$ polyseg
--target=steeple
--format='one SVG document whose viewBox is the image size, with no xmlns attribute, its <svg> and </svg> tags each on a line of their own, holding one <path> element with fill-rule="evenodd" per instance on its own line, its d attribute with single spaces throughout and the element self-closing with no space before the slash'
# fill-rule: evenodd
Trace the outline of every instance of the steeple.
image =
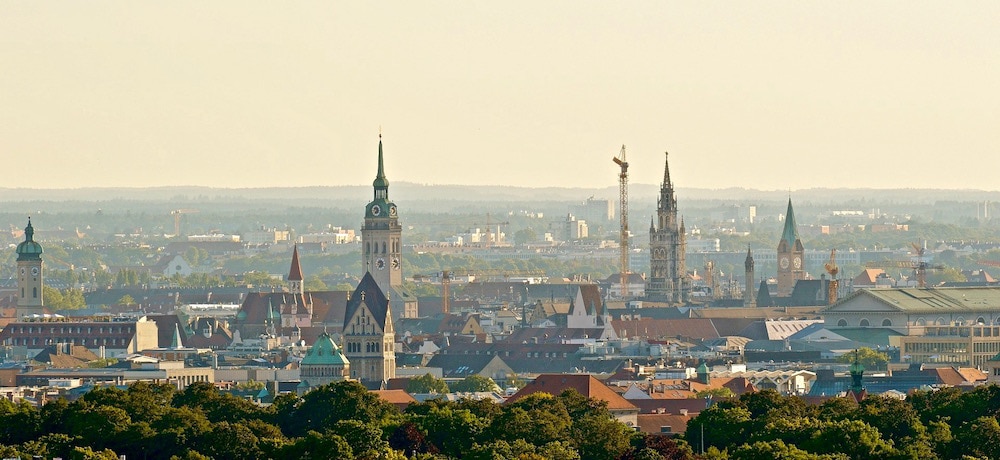
<svg viewBox="0 0 1000 460">
<path fill-rule="evenodd" d="M 781 239 L 787 241 L 789 245 L 793 244 L 799 238 L 795 221 L 794 212 L 790 198 L 789 197 L 784 228 Z"/>
<path fill-rule="evenodd" d="M 665 163 L 664 178 L 660 188 L 668 188 L 672 189 L 672 186 L 670 178 L 668 152 L 665 152 Z"/>
<path fill-rule="evenodd" d="M 750 244 L 748 244 L 748 249 L 745 261 L 745 270 L 748 272 L 753 272 L 754 268 L 754 261 L 751 250 Z"/>
<path fill-rule="evenodd" d="M 297 244 L 293 248 L 293 253 L 291 262 L 290 271 L 287 279 L 290 281 L 302 281 L 303 279 L 301 266 L 299 260 L 299 256 L 297 250 Z"/>
<path fill-rule="evenodd" d="M 377 176 L 373 182 L 374 192 L 374 197 L 376 200 L 381 199 L 387 199 L 387 191 L 389 184 L 384 172 L 382 136 L 380 132 L 379 136 L 378 155 L 378 165 Z"/>
</svg>

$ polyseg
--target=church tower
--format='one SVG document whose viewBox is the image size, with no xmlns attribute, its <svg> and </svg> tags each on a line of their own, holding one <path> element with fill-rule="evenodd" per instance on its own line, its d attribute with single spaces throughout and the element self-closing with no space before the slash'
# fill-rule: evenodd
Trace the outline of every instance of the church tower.
<svg viewBox="0 0 1000 460">
<path fill-rule="evenodd" d="M 350 363 L 350 377 L 365 382 L 383 382 L 395 377 L 395 354 L 394 349 L 395 337 L 392 314 L 388 299 L 379 287 L 371 273 L 366 273 L 356 289 L 351 295 L 346 305 L 343 333 L 343 353 Z"/>
<path fill-rule="evenodd" d="M 650 275 L 648 279 L 646 292 L 649 300 L 665 302 L 682 303 L 687 301 L 690 290 L 690 283 L 686 275 L 685 257 L 686 249 L 686 240 L 684 224 L 677 216 L 677 203 L 669 172 L 669 163 L 667 159 L 659 197 L 656 218 L 650 225 Z"/>
<path fill-rule="evenodd" d="M 292 260 L 289 273 L 287 279 L 289 283 L 289 289 L 293 295 L 304 295 L 304 290 L 302 270 L 297 249 L 297 244 L 293 248 Z"/>
<path fill-rule="evenodd" d="M 744 307 L 756 307 L 756 297 L 754 293 L 754 272 L 755 264 L 749 244 L 748 245 L 748 249 L 745 261 L 745 277 L 744 300 Z"/>
<path fill-rule="evenodd" d="M 387 294 L 402 287 L 403 278 L 401 269 L 402 261 L 401 225 L 398 220 L 397 207 L 388 197 L 388 181 L 384 173 L 382 140 L 380 134 L 378 150 L 378 166 L 377 175 L 373 183 L 374 199 L 366 206 L 364 223 L 361 230 L 362 242 L 363 271 L 371 273 L 382 292 Z"/>
<path fill-rule="evenodd" d="M 804 260 L 804 248 L 797 231 L 792 204 L 789 198 L 782 236 L 777 248 L 778 269 L 777 274 L 777 296 L 791 296 L 795 283 L 799 280 L 805 279 Z"/>
<path fill-rule="evenodd" d="M 27 315 L 40 314 L 44 313 L 43 308 L 43 295 L 42 246 L 33 240 L 34 231 L 29 217 L 28 223 L 24 231 L 25 240 L 18 245 L 16 249 L 17 256 L 18 296 L 16 311 L 16 317 L 21 318 Z"/>
</svg>

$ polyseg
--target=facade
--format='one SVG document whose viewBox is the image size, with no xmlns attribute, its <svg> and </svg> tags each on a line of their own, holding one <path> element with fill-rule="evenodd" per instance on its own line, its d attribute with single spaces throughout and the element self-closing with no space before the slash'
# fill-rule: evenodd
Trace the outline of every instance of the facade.
<svg viewBox="0 0 1000 460">
<path fill-rule="evenodd" d="M 365 273 L 370 273 L 382 292 L 388 296 L 403 317 L 414 317 L 418 315 L 416 299 L 403 291 L 401 225 L 398 219 L 397 207 L 388 197 L 388 181 L 384 173 L 382 140 L 380 134 L 378 152 L 378 168 L 376 177 L 373 183 L 374 195 L 373 200 L 366 205 L 364 222 L 361 230 L 362 248 L 362 266 Z"/>
<path fill-rule="evenodd" d="M 664 176 L 659 195 L 656 220 L 651 222 L 650 231 L 650 275 L 647 282 L 646 295 L 649 300 L 654 301 L 681 303 L 687 302 L 690 292 L 691 284 L 686 272 L 685 258 L 686 250 L 686 238 L 684 224 L 677 216 L 677 203 L 669 172 L 669 162 L 666 161 Z"/>
<path fill-rule="evenodd" d="M 33 240 L 34 231 L 29 217 L 27 226 L 24 230 L 25 240 L 16 247 L 17 259 L 18 295 L 16 311 L 16 316 L 20 318 L 33 315 L 40 315 L 44 313 L 43 290 L 43 266 L 41 257 L 42 251 L 42 246 Z"/>
<path fill-rule="evenodd" d="M 1000 288 L 974 287 L 970 288 L 892 288 L 869 290 L 860 290 L 821 310 L 826 326 L 834 333 L 843 328 L 857 328 L 890 329 L 901 335 L 890 335 L 888 345 L 898 347 L 902 359 L 911 363 L 949 363 L 955 365 L 982 366 L 1000 351 Z"/>
<path fill-rule="evenodd" d="M 156 323 L 145 316 L 138 319 L 125 321 L 44 319 L 21 321 L 11 323 L 0 332 L 0 341 L 3 345 L 25 350 L 25 354 L 30 357 L 36 355 L 49 345 L 60 344 L 81 345 L 93 350 L 104 350 L 104 355 L 110 357 L 140 352 L 144 350 L 158 347 L 158 328 Z"/>
<path fill-rule="evenodd" d="M 791 200 L 789 199 L 782 236 L 777 248 L 778 267 L 777 276 L 777 296 L 786 297 L 791 295 L 796 282 L 805 278 L 804 262 L 805 262 L 803 245 L 799 237 L 793 211 Z"/>
<path fill-rule="evenodd" d="M 370 272 L 366 274 L 349 298 L 345 312 L 343 335 L 343 354 L 350 363 L 350 377 L 365 382 L 383 382 L 395 377 L 395 334 L 390 303 Z"/>
</svg>

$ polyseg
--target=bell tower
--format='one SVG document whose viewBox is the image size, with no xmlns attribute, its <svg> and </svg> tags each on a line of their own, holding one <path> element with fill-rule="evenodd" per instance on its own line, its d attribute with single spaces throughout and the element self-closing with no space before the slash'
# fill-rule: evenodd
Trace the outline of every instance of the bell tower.
<svg viewBox="0 0 1000 460">
<path fill-rule="evenodd" d="M 402 288 L 402 258 L 401 225 L 398 219 L 397 207 L 388 197 L 388 189 L 389 183 L 384 172 L 382 138 L 379 134 L 377 175 L 373 183 L 374 195 L 373 200 L 366 205 L 364 223 L 361 230 L 362 246 L 362 267 L 365 272 L 370 273 L 382 292 L 389 293 Z"/>
<path fill-rule="evenodd" d="M 782 236 L 777 248 L 778 269 L 777 274 L 777 296 L 791 296 L 795 283 L 799 280 L 805 279 L 804 260 L 804 248 L 798 234 L 792 204 L 789 198 Z"/>
<path fill-rule="evenodd" d="M 28 315 L 43 314 L 43 269 L 41 256 L 43 248 L 33 238 L 34 231 L 29 217 L 28 223 L 24 231 L 25 240 L 16 247 L 17 259 L 18 295 L 16 314 L 18 318 Z"/>
</svg>

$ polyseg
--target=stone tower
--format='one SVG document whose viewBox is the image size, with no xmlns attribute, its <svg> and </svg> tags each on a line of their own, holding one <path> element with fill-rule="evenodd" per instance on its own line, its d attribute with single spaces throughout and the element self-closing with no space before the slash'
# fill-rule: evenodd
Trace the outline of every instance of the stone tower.
<svg viewBox="0 0 1000 460">
<path fill-rule="evenodd" d="M 373 184 L 375 198 L 366 206 L 364 222 L 361 230 L 362 244 L 362 267 L 365 272 L 370 272 L 383 293 L 387 294 L 402 287 L 402 258 L 401 225 L 398 219 L 397 207 L 388 197 L 388 181 L 384 173 L 382 140 L 380 134 L 378 150 L 378 165 L 377 174 Z"/>
<path fill-rule="evenodd" d="M 754 270 L 755 264 L 749 244 L 748 245 L 748 249 L 745 261 L 745 277 L 744 300 L 744 307 L 756 307 L 756 297 L 754 291 Z"/>
<path fill-rule="evenodd" d="M 647 282 L 646 294 L 649 300 L 665 302 L 682 303 L 687 301 L 690 290 L 690 282 L 687 277 L 685 263 L 686 241 L 684 222 L 677 217 L 677 203 L 669 172 L 668 158 L 665 162 L 664 178 L 661 186 L 656 216 L 650 227 L 650 275 Z"/>
<path fill-rule="evenodd" d="M 778 263 L 777 278 L 777 296 L 791 296 L 795 283 L 799 280 L 805 279 L 804 260 L 804 247 L 798 235 L 792 204 L 789 198 L 786 214 L 784 229 L 777 248 L 777 259 Z"/>
<path fill-rule="evenodd" d="M 43 266 L 41 257 L 42 251 L 42 246 L 33 240 L 34 231 L 29 217 L 28 223 L 24 231 L 25 240 L 16 247 L 17 258 L 18 296 L 16 311 L 16 317 L 21 318 L 27 315 L 40 314 L 44 313 L 43 308 Z"/>
</svg>

